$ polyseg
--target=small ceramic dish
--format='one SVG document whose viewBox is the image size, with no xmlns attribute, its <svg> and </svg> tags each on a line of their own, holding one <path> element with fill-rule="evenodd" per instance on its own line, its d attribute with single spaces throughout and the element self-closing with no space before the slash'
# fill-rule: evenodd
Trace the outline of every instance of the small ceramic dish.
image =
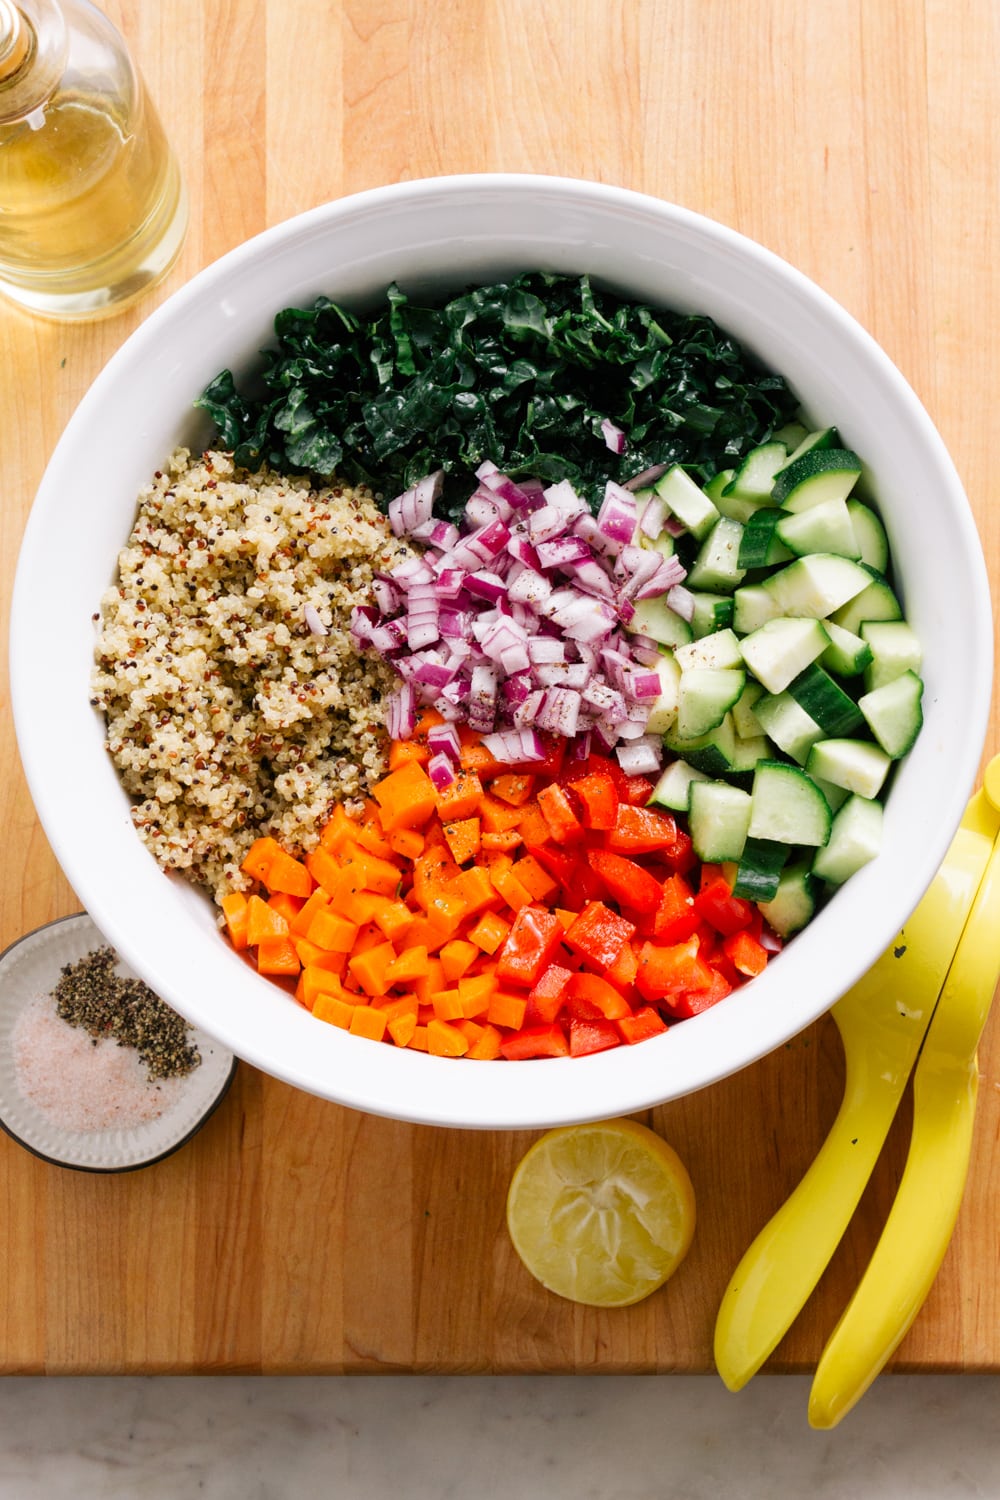
<svg viewBox="0 0 1000 1500">
<path fill-rule="evenodd" d="M 79 1073 L 88 1071 L 86 1051 L 74 1072 L 74 1082 L 60 1079 L 61 1101 L 57 1114 L 34 1086 L 26 1085 L 27 1072 L 19 1063 L 27 1043 L 19 1024 L 29 1011 L 52 994 L 63 969 L 108 944 L 88 914 L 80 913 L 51 922 L 14 942 L 0 956 L 0 1125 L 15 1141 L 46 1162 L 77 1170 L 106 1173 L 131 1171 L 163 1160 L 189 1141 L 209 1119 L 227 1093 L 236 1071 L 237 1059 L 196 1026 L 187 1031 L 202 1060 L 188 1075 L 149 1087 L 147 1108 L 157 1108 L 154 1117 L 85 1129 L 66 1121 L 85 1116 L 86 1099 L 65 1097 L 68 1085 L 80 1092 Z M 81 1028 L 67 1028 L 78 1033 L 81 1047 L 94 1047 L 93 1087 L 109 1058 L 105 1049 L 112 1048 L 117 1055 L 129 1051 L 112 1042 L 95 1043 Z M 137 978 L 119 957 L 114 970 L 123 977 Z M 109 1060 L 132 1067 L 132 1057 L 113 1057 Z M 136 1078 L 145 1071 L 136 1065 Z"/>
</svg>

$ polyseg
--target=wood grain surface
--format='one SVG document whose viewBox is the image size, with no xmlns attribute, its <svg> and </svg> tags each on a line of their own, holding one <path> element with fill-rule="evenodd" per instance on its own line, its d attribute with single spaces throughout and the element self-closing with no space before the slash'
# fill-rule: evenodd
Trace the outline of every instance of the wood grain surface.
<svg viewBox="0 0 1000 1500">
<path fill-rule="evenodd" d="M 107 0 L 105 8 L 128 35 L 180 157 L 192 199 L 192 222 L 182 257 L 166 283 L 137 307 L 105 322 L 80 328 L 36 322 L 0 305 L 0 481 L 4 622 L 21 531 L 44 465 L 70 414 L 103 363 L 152 307 L 212 259 L 267 225 L 345 192 L 450 171 L 515 170 L 584 176 L 650 192 L 718 218 L 797 264 L 860 319 L 903 370 L 936 420 L 967 487 L 995 578 L 1000 557 L 994 404 L 1000 381 L 998 332 L 1000 11 L 994 0 L 394 0 Z M 229 1099 L 198 1138 L 170 1160 L 141 1174 L 104 1178 L 59 1171 L 0 1139 L 0 1370 L 12 1372 L 710 1371 L 714 1313 L 739 1255 L 807 1167 L 836 1110 L 842 1078 L 839 1044 L 827 1019 L 743 1074 L 644 1116 L 676 1146 L 692 1172 L 701 1214 L 694 1248 L 673 1282 L 644 1304 L 611 1315 L 549 1297 L 518 1263 L 504 1233 L 504 1191 L 532 1135 L 451 1133 L 364 1117 L 297 1092 L 243 1065 Z M 1000 1368 L 1000 1027 L 995 1016 L 980 1054 L 983 1076 L 972 1171 L 957 1233 L 930 1297 L 893 1363 L 898 1370 Z M 0 680 L 0 822 L 6 843 L 0 885 L 0 945 L 78 906 L 37 823 L 16 756 L 6 677 Z M 904 1115 L 829 1271 L 767 1368 L 805 1371 L 815 1362 L 875 1243 L 906 1154 Z M 1000 748 L 995 710 L 987 750 Z"/>
</svg>

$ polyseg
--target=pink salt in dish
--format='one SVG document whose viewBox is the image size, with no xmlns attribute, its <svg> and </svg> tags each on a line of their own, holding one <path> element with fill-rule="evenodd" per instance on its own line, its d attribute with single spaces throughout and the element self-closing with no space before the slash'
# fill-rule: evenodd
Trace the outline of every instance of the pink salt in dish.
<svg viewBox="0 0 1000 1500">
<path fill-rule="evenodd" d="M 237 1067 L 236 1057 L 196 1027 L 185 1028 L 196 1063 L 177 1076 L 155 1076 L 174 1070 L 107 1035 L 94 1035 L 82 1024 L 72 1024 L 58 1013 L 54 992 L 70 966 L 76 966 L 108 945 L 88 915 L 82 912 L 31 932 L 0 954 L 0 1125 L 13 1140 L 51 1164 L 93 1172 L 123 1172 L 150 1165 L 175 1152 L 196 1134 L 225 1097 Z M 113 955 L 113 972 L 125 983 L 136 980 L 123 962 Z"/>
</svg>

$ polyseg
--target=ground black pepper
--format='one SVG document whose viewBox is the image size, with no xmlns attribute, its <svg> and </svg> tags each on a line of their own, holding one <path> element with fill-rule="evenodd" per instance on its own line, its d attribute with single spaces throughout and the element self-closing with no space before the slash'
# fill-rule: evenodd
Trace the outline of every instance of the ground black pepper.
<svg viewBox="0 0 1000 1500">
<path fill-rule="evenodd" d="M 202 1062 L 198 1048 L 190 1042 L 187 1024 L 141 980 L 124 978 L 115 972 L 116 954 L 107 946 L 93 950 L 76 963 L 64 966 L 52 995 L 60 1018 L 87 1031 L 94 1041 L 113 1037 L 120 1045 L 134 1048 L 145 1065 L 150 1079 L 179 1077 L 189 1073 Z"/>
</svg>

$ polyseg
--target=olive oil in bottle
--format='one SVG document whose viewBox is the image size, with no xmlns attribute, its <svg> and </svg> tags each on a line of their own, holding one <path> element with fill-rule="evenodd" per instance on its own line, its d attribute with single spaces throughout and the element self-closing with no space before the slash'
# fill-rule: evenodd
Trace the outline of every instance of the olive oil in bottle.
<svg viewBox="0 0 1000 1500">
<path fill-rule="evenodd" d="M 180 249 L 187 223 L 187 204 L 179 169 L 155 110 L 118 31 L 88 0 L 0 0 L 0 293 L 30 311 L 58 318 L 92 317 L 116 311 L 165 275 Z"/>
</svg>

